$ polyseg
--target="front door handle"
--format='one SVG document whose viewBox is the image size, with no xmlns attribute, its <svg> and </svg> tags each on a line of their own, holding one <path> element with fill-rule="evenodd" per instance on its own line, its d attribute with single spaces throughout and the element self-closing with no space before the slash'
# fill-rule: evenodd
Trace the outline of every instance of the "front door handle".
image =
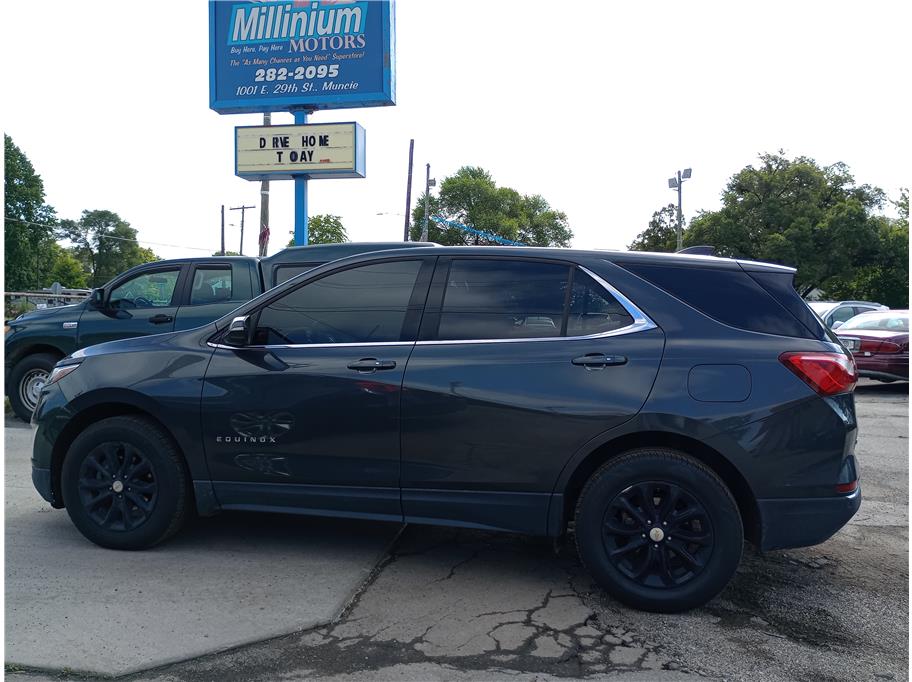
<svg viewBox="0 0 912 682">
<path fill-rule="evenodd" d="M 163 314 L 158 314 L 149 318 L 149 322 L 153 324 L 160 324 L 169 323 L 173 321 L 173 317 L 169 315 Z"/>
<path fill-rule="evenodd" d="M 347 368 L 362 373 L 372 373 L 381 370 L 387 370 L 396 368 L 396 362 L 389 360 L 381 360 L 374 358 L 364 358 L 357 361 L 352 362 L 347 365 Z"/>
<path fill-rule="evenodd" d="M 597 369 L 602 369 L 609 366 L 614 366 L 626 364 L 627 360 L 626 356 L 612 355 L 607 355 L 603 353 L 591 353 L 571 359 L 572 365 L 583 366 L 588 370 Z"/>
</svg>

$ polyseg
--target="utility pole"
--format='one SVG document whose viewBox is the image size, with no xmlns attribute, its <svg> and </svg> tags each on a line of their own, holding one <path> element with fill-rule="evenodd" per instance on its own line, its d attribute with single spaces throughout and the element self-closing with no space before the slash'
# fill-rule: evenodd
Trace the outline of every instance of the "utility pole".
<svg viewBox="0 0 912 682">
<path fill-rule="evenodd" d="M 426 166 L 426 187 L 425 198 L 424 215 L 422 231 L 420 241 L 425 242 L 429 241 L 428 226 L 429 198 L 429 194 L 430 188 L 436 186 L 436 180 L 431 178 L 430 177 L 430 166 L 429 162 Z"/>
<path fill-rule="evenodd" d="M 225 254 L 225 206 L 221 204 L 221 246 L 220 255 L 224 256 Z"/>
<path fill-rule="evenodd" d="M 244 221 L 245 219 L 245 211 L 248 209 L 252 209 L 256 207 L 252 205 L 250 206 L 243 205 L 239 207 L 232 207 L 228 210 L 241 210 L 240 237 L 240 243 L 239 254 L 243 256 Z"/>
<path fill-rule="evenodd" d="M 692 168 L 687 168 L 682 171 L 678 170 L 675 177 L 669 178 L 668 183 L 669 188 L 677 190 L 678 199 L 677 214 L 677 225 L 676 229 L 677 235 L 677 250 L 679 251 L 683 248 L 682 235 L 683 222 L 682 203 L 682 190 L 683 182 L 691 178 L 692 174 Z"/>
<path fill-rule="evenodd" d="M 259 246 L 259 257 L 265 257 L 267 253 L 268 243 L 270 234 L 269 225 L 269 180 L 264 178 L 261 182 L 260 228 L 258 240 Z M 263 114 L 263 126 L 271 126 L 271 113 L 268 112 Z"/>
<path fill-rule="evenodd" d="M 414 139 L 410 139 L 409 149 L 408 176 L 407 183 L 406 206 L 405 214 L 404 235 L 403 241 L 405 242 L 409 241 L 410 215 L 410 206 L 412 182 L 413 159 Z"/>
</svg>

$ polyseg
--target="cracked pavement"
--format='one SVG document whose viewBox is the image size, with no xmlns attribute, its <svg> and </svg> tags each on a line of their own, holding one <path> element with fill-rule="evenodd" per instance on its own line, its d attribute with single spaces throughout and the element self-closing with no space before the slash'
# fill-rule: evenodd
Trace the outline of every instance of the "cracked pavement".
<svg viewBox="0 0 912 682">
<path fill-rule="evenodd" d="M 860 435 L 857 452 L 862 472 L 864 506 L 851 524 L 822 546 L 760 554 L 747 548 L 733 583 L 705 607 L 680 615 L 649 614 L 628 609 L 607 598 L 582 568 L 571 541 L 556 552 L 548 540 L 460 529 L 409 526 L 346 610 L 329 625 L 124 678 L 160 682 L 254 680 L 523 680 L 588 679 L 599 680 L 683 680 L 705 678 L 738 680 L 908 680 L 908 386 L 862 384 L 858 393 Z M 67 675 L 45 675 L 7 670 L 9 679 L 66 679 Z"/>
</svg>

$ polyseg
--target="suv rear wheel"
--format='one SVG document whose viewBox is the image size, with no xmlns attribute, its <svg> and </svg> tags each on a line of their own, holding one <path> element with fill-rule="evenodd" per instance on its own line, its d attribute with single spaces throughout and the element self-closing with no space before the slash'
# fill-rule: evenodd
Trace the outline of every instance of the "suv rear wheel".
<svg viewBox="0 0 912 682">
<path fill-rule="evenodd" d="M 646 448 L 631 451 L 607 462 L 592 475 L 581 494 L 576 509 L 575 535 L 580 557 L 597 582 L 613 597 L 632 607 L 659 612 L 677 612 L 703 605 L 722 590 L 733 576 L 740 560 L 743 542 L 743 528 L 737 505 L 728 489 L 717 475 L 697 460 L 677 451 L 659 448 Z"/>
<path fill-rule="evenodd" d="M 37 404 L 40 391 L 46 382 L 53 368 L 60 357 L 47 353 L 37 353 L 25 357 L 18 361 L 10 375 L 10 385 L 8 392 L 11 406 L 15 414 L 25 422 L 29 422 Z"/>
<path fill-rule="evenodd" d="M 189 505 L 188 479 L 180 454 L 166 433 L 148 419 L 136 416 L 119 416 L 102 420 L 90 426 L 75 439 L 64 460 L 61 477 L 61 486 L 64 504 L 73 522 L 86 538 L 103 547 L 128 550 L 145 549 L 161 542 L 178 531 L 185 519 Z"/>
</svg>

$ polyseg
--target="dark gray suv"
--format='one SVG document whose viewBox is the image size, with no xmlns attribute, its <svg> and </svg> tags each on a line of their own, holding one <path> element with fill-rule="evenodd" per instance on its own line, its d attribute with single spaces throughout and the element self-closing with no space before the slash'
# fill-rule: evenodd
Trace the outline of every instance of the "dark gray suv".
<svg viewBox="0 0 912 682">
<path fill-rule="evenodd" d="M 572 531 L 583 562 L 606 591 L 627 604 L 656 611 L 677 611 L 703 604 L 723 589 L 737 569 L 745 537 L 764 550 L 823 543 L 859 509 L 853 359 L 795 293 L 791 268 L 703 256 L 496 247 L 451 247 L 382 252 L 335 261 L 294 278 L 241 306 L 230 315 L 198 329 L 107 343 L 75 352 L 56 366 L 36 408 L 33 480 L 41 495 L 55 507 L 65 507 L 82 534 L 104 547 L 140 550 L 172 536 L 193 511 L 205 516 L 227 509 L 340 516 L 493 529 L 557 537 Z"/>
</svg>

